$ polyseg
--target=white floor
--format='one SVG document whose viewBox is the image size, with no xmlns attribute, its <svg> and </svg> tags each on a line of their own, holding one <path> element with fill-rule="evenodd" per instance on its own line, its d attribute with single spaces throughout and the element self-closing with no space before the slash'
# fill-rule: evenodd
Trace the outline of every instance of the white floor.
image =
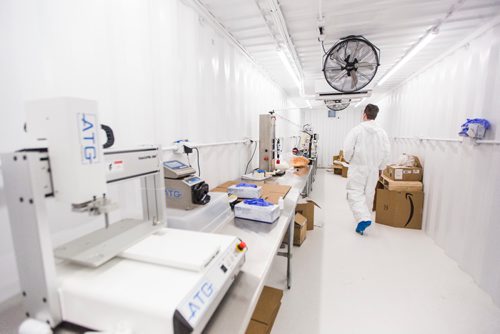
<svg viewBox="0 0 500 334">
<path fill-rule="evenodd" d="M 286 291 L 272 333 L 276 334 L 313 333 L 343 334 L 356 333 L 410 334 L 414 333 L 437 334 L 500 334 L 500 308 L 493 303 L 490 297 L 479 288 L 468 275 L 421 231 L 403 230 L 376 224 L 368 229 L 364 237 L 354 233 L 354 222 L 345 198 L 345 179 L 324 170 L 319 170 L 311 197 L 323 207 L 316 210 L 316 222 L 325 225 L 310 232 L 302 246 L 294 248 L 292 289 Z M 286 268 L 284 258 L 276 258 L 267 284 L 284 289 Z"/>
</svg>

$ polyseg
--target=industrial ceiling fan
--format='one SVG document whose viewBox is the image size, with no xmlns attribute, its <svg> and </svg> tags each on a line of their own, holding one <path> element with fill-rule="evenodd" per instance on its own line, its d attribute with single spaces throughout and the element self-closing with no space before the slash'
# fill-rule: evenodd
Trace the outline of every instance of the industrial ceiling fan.
<svg viewBox="0 0 500 334">
<path fill-rule="evenodd" d="M 363 88 L 369 84 L 375 76 L 380 62 L 380 50 L 363 36 L 355 35 L 351 35 L 346 37 L 342 38 L 325 53 L 323 68 L 324 75 L 326 80 L 331 87 L 340 92 L 348 93 L 357 91 Z"/>
<path fill-rule="evenodd" d="M 324 102 L 328 109 L 334 111 L 338 111 L 346 109 L 350 104 L 350 99 L 345 99 L 343 100 L 324 100 Z"/>
</svg>

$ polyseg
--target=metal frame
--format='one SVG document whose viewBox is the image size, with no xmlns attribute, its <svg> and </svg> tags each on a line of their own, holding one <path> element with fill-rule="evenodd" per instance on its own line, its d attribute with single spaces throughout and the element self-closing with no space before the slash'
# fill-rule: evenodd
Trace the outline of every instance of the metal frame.
<svg viewBox="0 0 500 334">
<path fill-rule="evenodd" d="M 24 310 L 27 317 L 33 317 L 48 324 L 53 327 L 62 320 L 61 309 L 57 289 L 57 282 L 53 249 L 45 201 L 47 182 L 47 176 L 51 174 L 46 161 L 47 154 L 38 152 L 16 152 L 2 156 L 3 171 L 9 216 L 14 247 L 23 299 Z"/>
<path fill-rule="evenodd" d="M 26 317 L 33 318 L 46 323 L 54 327 L 62 321 L 62 315 L 60 302 L 58 294 L 58 283 L 56 271 L 55 256 L 45 200 L 46 197 L 53 196 L 52 178 L 47 150 L 25 150 L 2 155 L 2 165 L 11 230 L 23 299 L 23 305 Z M 143 210 L 143 221 L 134 221 L 125 219 L 116 223 L 116 228 L 120 229 L 123 224 L 133 226 L 129 229 L 133 234 L 122 235 L 126 240 L 116 240 L 107 237 L 113 232 L 104 229 L 79 238 L 63 246 L 68 247 L 68 253 L 75 252 L 75 258 L 93 248 L 97 250 L 100 244 L 105 245 L 108 253 L 114 251 L 109 247 L 126 243 L 128 239 L 145 237 L 159 228 L 164 220 L 165 195 L 163 181 L 163 171 L 160 167 L 154 174 L 138 175 L 134 177 L 141 177 L 141 187 Z M 89 243 L 81 241 L 86 238 Z"/>
</svg>

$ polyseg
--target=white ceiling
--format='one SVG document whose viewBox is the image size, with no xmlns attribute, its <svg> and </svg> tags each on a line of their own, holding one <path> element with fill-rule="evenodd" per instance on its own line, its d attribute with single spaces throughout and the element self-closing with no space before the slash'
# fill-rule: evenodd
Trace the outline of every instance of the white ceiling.
<svg viewBox="0 0 500 334">
<path fill-rule="evenodd" d="M 278 55 L 279 46 L 287 47 L 275 19 L 276 11 L 272 13 L 273 3 L 278 5 L 292 42 L 290 52 L 285 53 L 293 65 L 293 52 L 297 55 L 299 70 L 304 80 L 305 94 L 314 94 L 314 80 L 323 79 L 322 66 L 323 51 L 318 40 L 318 20 L 320 7 L 326 22 L 326 47 L 333 45 L 339 38 L 349 35 L 362 35 L 381 49 L 381 65 L 376 76 L 368 88 L 372 88 L 393 65 L 431 28 L 439 24 L 455 4 L 457 10 L 440 26 L 438 36 L 411 60 L 382 85 L 374 88 L 374 100 L 437 58 L 480 26 L 500 13 L 500 0 L 467 0 L 462 4 L 453 0 L 280 0 L 278 4 L 276 0 L 200 0 L 203 4 L 224 27 L 247 51 L 254 60 L 292 97 L 299 97 L 300 91 Z"/>
</svg>

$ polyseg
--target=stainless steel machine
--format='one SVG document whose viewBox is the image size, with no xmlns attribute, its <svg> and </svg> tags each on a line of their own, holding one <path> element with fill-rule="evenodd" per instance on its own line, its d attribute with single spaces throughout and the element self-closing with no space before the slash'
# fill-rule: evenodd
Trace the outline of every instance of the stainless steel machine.
<svg viewBox="0 0 500 334">
<path fill-rule="evenodd" d="M 207 183 L 199 177 L 195 176 L 196 171 L 191 167 L 177 160 L 172 160 L 163 162 L 163 166 L 165 178 L 165 183 L 166 205 L 169 207 L 188 210 L 200 205 L 204 205 L 208 203 L 211 198 L 209 194 L 209 187 Z"/>
<path fill-rule="evenodd" d="M 279 164 L 281 148 L 281 140 L 276 137 L 276 116 L 272 113 L 259 115 L 259 169 L 271 172 L 275 171 L 277 162 Z"/>
<path fill-rule="evenodd" d="M 43 148 L 25 149 L 2 155 L 2 166 L 9 214 L 25 313 L 28 319 L 22 324 L 24 333 L 40 333 L 39 328 L 45 328 L 44 333 L 62 327 L 66 333 L 73 333 L 74 324 L 86 329 L 109 332 L 158 334 L 162 333 L 200 333 L 203 329 L 234 280 L 244 262 L 246 245 L 237 237 L 171 229 L 167 228 L 164 216 L 165 202 L 164 179 L 157 147 L 145 147 L 123 150 L 103 150 L 96 101 L 71 98 L 56 98 L 27 103 L 27 131 L 35 138 L 43 138 L 45 144 Z M 104 227 L 53 249 L 52 237 L 46 202 L 52 198 L 66 204 L 68 209 L 94 216 L 104 215 Z M 139 178 L 142 197 L 142 219 L 125 218 L 114 223 L 109 221 L 108 212 L 120 209 L 107 195 L 107 185 Z"/>
</svg>

